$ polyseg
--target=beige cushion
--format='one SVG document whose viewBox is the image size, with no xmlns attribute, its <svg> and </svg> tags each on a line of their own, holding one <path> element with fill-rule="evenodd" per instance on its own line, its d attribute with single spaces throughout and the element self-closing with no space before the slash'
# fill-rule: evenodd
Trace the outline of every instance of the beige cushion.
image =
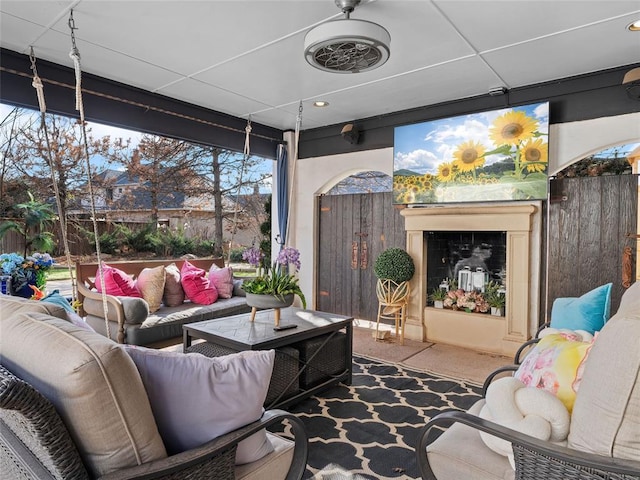
<svg viewBox="0 0 640 480">
<path fill-rule="evenodd" d="M 117 297 L 120 301 L 124 310 L 125 323 L 132 324 L 141 324 L 146 320 L 149 315 L 149 304 L 143 298 L 127 297 Z M 87 315 L 91 315 L 104 320 L 104 309 L 102 299 L 95 299 L 85 298 L 83 304 L 83 308 Z M 117 319 L 116 309 L 110 304 L 108 304 L 108 319 L 115 322 Z"/>
<path fill-rule="evenodd" d="M 165 267 L 161 265 L 153 268 L 145 268 L 141 271 L 136 280 L 136 287 L 140 292 L 142 296 L 147 302 L 149 306 L 149 312 L 152 313 L 158 310 L 161 305 L 164 292 L 165 282 Z"/>
<path fill-rule="evenodd" d="M 274 449 L 274 451 L 258 460 L 247 464 L 236 466 L 235 471 L 235 480 L 241 480 L 284 479 L 291 465 L 293 459 L 294 447 L 293 441 L 281 437 L 267 432 L 268 438 Z"/>
<path fill-rule="evenodd" d="M 567 446 L 584 452 L 635 460 L 640 459 L 640 309 L 630 310 L 623 309 L 607 322 L 596 339 L 586 362 L 585 369 L 575 402 Z"/>
<path fill-rule="evenodd" d="M 640 312 L 640 281 L 637 281 L 629 287 L 623 294 L 617 314 L 622 314 L 626 312 Z"/>
<path fill-rule="evenodd" d="M 66 321 L 39 314 L 21 314 L 2 319 L 0 354 L 8 369 L 32 385 L 51 401 L 66 424 L 88 469 L 95 477 L 114 471 L 166 457 L 166 452 L 156 426 L 145 390 L 134 363 L 126 353 L 115 343 L 98 334 L 81 329 Z"/>
<path fill-rule="evenodd" d="M 169 265 L 165 266 L 166 277 L 164 290 L 163 301 L 164 305 L 171 307 L 181 305 L 185 299 L 185 294 L 181 282 L 181 277 L 180 270 L 174 262 Z"/>
<path fill-rule="evenodd" d="M 456 423 L 449 428 L 436 440 L 427 447 L 429 463 L 435 475 L 439 479 L 508 480 L 514 480 L 515 472 L 511 466 L 506 456 L 500 455 L 488 448 L 482 440 L 478 430 L 462 424 Z M 467 411 L 471 414 L 477 415 L 485 404 L 485 400 L 479 400 Z"/>
<path fill-rule="evenodd" d="M 52 303 L 33 300 L 15 296 L 0 294 L 0 318 L 3 319 L 13 314 L 20 313 L 38 313 L 47 314 L 58 318 L 65 319 L 67 318 L 65 309 L 58 305 Z"/>
</svg>

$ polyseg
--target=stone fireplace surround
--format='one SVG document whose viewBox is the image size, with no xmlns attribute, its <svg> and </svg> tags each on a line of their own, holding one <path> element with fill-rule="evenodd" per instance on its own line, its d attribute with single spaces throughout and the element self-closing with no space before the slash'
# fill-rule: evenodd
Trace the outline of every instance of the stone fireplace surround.
<svg viewBox="0 0 640 480">
<path fill-rule="evenodd" d="M 449 344 L 484 352 L 512 356 L 521 344 L 529 338 L 537 329 L 539 313 L 541 249 L 541 202 L 514 202 L 506 204 L 497 204 L 412 207 L 400 211 L 405 220 L 406 250 L 413 258 L 416 265 L 416 272 L 411 283 L 411 293 L 406 330 L 406 337 L 425 341 Z M 432 231 L 505 231 L 507 242 L 506 315 L 502 317 L 426 307 L 428 294 L 426 283 L 428 241 L 423 233 Z"/>
</svg>

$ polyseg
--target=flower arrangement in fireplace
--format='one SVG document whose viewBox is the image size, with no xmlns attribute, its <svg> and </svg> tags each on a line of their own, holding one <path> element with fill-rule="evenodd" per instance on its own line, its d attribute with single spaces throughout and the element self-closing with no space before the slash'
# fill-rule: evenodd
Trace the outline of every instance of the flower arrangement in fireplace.
<svg viewBox="0 0 640 480">
<path fill-rule="evenodd" d="M 456 289 L 454 290 L 449 290 L 447 293 L 443 303 L 445 308 L 449 308 L 455 310 L 462 310 L 469 313 L 486 313 L 490 311 L 490 306 L 482 293 L 474 290 L 472 291 L 465 291 L 461 289 Z"/>
</svg>

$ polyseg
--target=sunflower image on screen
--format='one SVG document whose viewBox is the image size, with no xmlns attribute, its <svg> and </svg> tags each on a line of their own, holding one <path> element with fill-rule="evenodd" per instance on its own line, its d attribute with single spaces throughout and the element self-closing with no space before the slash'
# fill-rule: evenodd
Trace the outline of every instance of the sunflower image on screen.
<svg viewBox="0 0 640 480">
<path fill-rule="evenodd" d="M 395 203 L 403 204 L 545 199 L 547 192 L 548 148 L 548 103 L 541 103 L 399 127 L 395 128 L 393 189 Z"/>
</svg>

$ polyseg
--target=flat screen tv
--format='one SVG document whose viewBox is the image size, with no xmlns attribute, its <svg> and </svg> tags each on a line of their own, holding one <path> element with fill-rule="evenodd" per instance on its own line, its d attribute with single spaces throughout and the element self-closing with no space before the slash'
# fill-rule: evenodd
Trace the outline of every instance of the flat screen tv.
<svg viewBox="0 0 640 480">
<path fill-rule="evenodd" d="M 471 114 L 396 127 L 394 133 L 393 195 L 395 204 L 432 204 L 546 199 L 547 193 L 548 152 L 548 119 L 549 103 L 545 102 Z"/>
</svg>

